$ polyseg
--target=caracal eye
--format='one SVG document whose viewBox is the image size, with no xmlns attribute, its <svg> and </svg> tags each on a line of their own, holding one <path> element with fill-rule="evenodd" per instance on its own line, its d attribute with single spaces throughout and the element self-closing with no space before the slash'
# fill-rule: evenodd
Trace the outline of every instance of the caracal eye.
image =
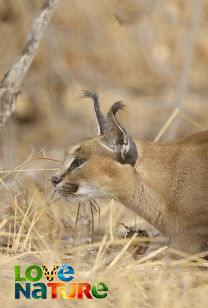
<svg viewBox="0 0 208 308">
<path fill-rule="evenodd" d="M 68 170 L 69 172 L 77 168 L 82 166 L 86 161 L 85 159 L 75 159 L 71 164 Z"/>
</svg>

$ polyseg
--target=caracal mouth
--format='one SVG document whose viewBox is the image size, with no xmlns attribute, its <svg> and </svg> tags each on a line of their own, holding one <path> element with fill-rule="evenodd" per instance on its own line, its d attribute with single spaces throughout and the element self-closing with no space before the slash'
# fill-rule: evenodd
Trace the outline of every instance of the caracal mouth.
<svg viewBox="0 0 208 308">
<path fill-rule="evenodd" d="M 88 195 L 84 194 L 75 193 L 71 193 L 61 190 L 56 190 L 60 196 L 61 196 L 63 200 L 72 202 L 77 202 L 86 201 L 90 200 L 90 197 Z"/>
</svg>

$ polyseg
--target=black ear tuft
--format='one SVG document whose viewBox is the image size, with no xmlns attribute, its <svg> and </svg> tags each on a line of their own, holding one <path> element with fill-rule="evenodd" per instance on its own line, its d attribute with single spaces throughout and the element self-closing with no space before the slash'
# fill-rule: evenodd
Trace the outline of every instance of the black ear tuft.
<svg viewBox="0 0 208 308">
<path fill-rule="evenodd" d="M 82 92 L 84 93 L 82 97 L 85 98 L 91 98 L 93 100 L 94 104 L 94 109 L 97 122 L 98 126 L 98 135 L 103 135 L 104 133 L 106 120 L 100 109 L 99 98 L 97 92 L 92 90 L 90 91 L 86 91 L 86 90 Z"/>
<path fill-rule="evenodd" d="M 88 90 L 84 90 L 83 93 L 84 94 L 80 97 L 85 98 L 91 98 L 92 100 L 97 102 L 97 104 L 99 100 L 97 92 L 93 90 L 89 91 Z"/>
<path fill-rule="evenodd" d="M 112 112 L 114 116 L 119 110 L 124 110 L 125 106 L 126 107 L 121 101 L 117 101 L 119 102 L 114 103 L 111 107 L 108 113 Z"/>
</svg>

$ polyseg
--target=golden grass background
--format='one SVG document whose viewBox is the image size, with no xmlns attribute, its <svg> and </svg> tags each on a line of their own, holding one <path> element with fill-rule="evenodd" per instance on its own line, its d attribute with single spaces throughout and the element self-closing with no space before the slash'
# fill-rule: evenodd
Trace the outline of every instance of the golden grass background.
<svg viewBox="0 0 208 308">
<path fill-rule="evenodd" d="M 149 239 L 155 249 L 135 259 L 130 248 L 132 239 L 122 237 L 125 230 L 117 223 L 122 222 L 129 226 L 147 229 L 152 235 L 156 232 L 137 216 L 114 201 L 99 201 L 101 210 L 100 225 L 97 213 L 94 209 L 94 243 L 90 243 L 92 222 L 89 204 L 81 207 L 76 233 L 74 229 L 77 211 L 77 205 L 65 203 L 56 195 L 51 198 L 53 191 L 50 178 L 59 165 L 58 160 L 62 160 L 65 147 L 82 139 L 96 134 L 96 127 L 90 102 L 79 99 L 82 90 L 93 88 L 99 92 L 104 113 L 115 100 L 123 100 L 128 109 L 118 116 L 135 138 L 146 140 L 173 140 L 207 128 L 208 124 L 207 84 L 208 76 L 208 1 L 150 0 L 146 1 L 126 0 L 86 1 L 62 0 L 54 15 L 24 83 L 21 94 L 18 99 L 16 111 L 0 132 L 1 151 L 0 190 L 0 276 L 1 280 L 0 291 L 1 306 L 10 307 L 40 306 L 49 307 L 54 306 L 126 307 L 128 305 L 134 307 L 208 307 L 208 287 L 207 264 L 197 256 L 191 258 L 186 256 L 180 261 L 170 260 L 167 256 L 165 247 L 154 246 L 154 238 Z M 109 286 L 109 296 L 103 300 L 49 300 L 14 300 L 14 264 L 20 264 L 24 268 L 32 264 L 52 266 L 70 264 L 75 268 L 75 281 L 94 283 L 101 280 Z M 0 79 L 4 75 L 20 50 L 34 15 L 42 2 L 38 0 L 0 0 Z M 140 239 L 140 244 L 145 246 L 144 240 Z"/>
</svg>

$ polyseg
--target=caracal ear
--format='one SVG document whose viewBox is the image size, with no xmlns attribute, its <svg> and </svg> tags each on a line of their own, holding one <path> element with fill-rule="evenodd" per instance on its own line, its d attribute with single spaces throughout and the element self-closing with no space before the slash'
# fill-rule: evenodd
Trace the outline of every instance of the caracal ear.
<svg viewBox="0 0 208 308">
<path fill-rule="evenodd" d="M 129 164 L 133 166 L 134 166 L 138 158 L 138 154 L 136 146 L 130 135 L 127 132 L 116 119 L 115 116 L 118 111 L 124 108 L 124 106 L 121 102 L 117 102 L 112 105 L 112 106 L 109 111 L 106 118 L 106 122 L 104 134 L 103 139 L 104 144 L 112 150 L 118 153 L 120 157 L 120 162 L 124 164 Z"/>
<path fill-rule="evenodd" d="M 98 94 L 94 91 L 84 91 L 84 93 L 83 97 L 86 98 L 91 98 L 94 102 L 94 109 L 97 123 L 98 127 L 98 131 L 97 135 L 103 135 L 104 133 L 106 120 L 104 116 L 101 111 L 100 107 Z"/>
</svg>

